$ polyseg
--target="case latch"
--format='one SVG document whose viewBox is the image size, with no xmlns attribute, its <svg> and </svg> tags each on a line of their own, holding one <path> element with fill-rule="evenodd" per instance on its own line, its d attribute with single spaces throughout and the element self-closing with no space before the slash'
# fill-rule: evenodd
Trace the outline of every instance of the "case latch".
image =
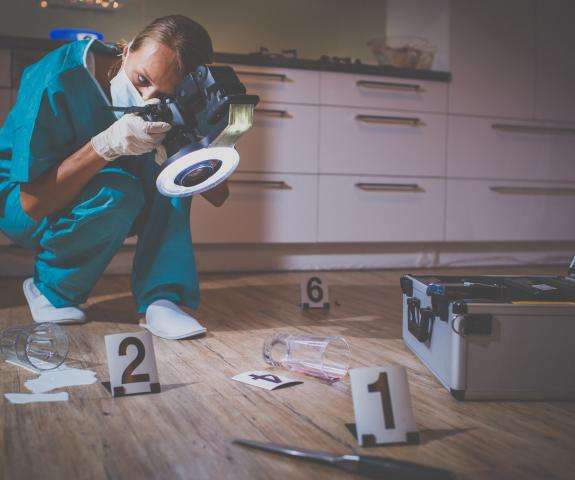
<svg viewBox="0 0 575 480">
<path fill-rule="evenodd" d="M 428 341 L 431 337 L 433 325 L 434 315 L 432 309 L 428 307 L 424 308 L 420 308 L 420 300 L 417 298 L 407 298 L 408 316 L 407 320 L 408 324 L 408 330 L 419 342 L 424 343 Z"/>
</svg>

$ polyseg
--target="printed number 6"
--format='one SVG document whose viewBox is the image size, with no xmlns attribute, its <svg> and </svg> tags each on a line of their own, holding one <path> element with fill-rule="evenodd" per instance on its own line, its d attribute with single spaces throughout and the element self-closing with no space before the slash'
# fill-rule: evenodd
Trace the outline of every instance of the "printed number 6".
<svg viewBox="0 0 575 480">
<path fill-rule="evenodd" d="M 134 345 L 137 349 L 137 354 L 135 358 L 126 368 L 122 375 L 122 384 L 145 382 L 150 382 L 149 374 L 133 374 L 134 370 L 141 364 L 145 357 L 145 348 L 143 343 L 137 337 L 126 337 L 121 342 L 119 346 L 119 355 L 124 357 L 127 353 L 127 349 L 129 345 Z"/>
<path fill-rule="evenodd" d="M 320 278 L 316 277 L 312 277 L 308 280 L 307 287 L 307 293 L 308 297 L 312 302 L 316 303 L 320 302 L 323 298 L 323 291 L 321 287 L 321 282 Z"/>
</svg>

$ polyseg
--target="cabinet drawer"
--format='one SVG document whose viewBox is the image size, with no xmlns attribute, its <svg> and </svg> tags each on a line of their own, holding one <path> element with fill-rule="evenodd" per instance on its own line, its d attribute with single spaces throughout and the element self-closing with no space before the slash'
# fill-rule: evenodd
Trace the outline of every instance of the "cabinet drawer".
<svg viewBox="0 0 575 480">
<path fill-rule="evenodd" d="M 192 237 L 195 243 L 283 243 L 316 242 L 317 196 L 317 175 L 284 175 L 280 174 L 262 175 L 235 173 L 230 180 L 230 198 L 219 208 L 214 207 L 202 198 L 195 198 L 192 203 L 191 223 Z"/>
<path fill-rule="evenodd" d="M 448 176 L 453 177 L 509 179 L 544 180 L 575 180 L 575 125 L 561 124 L 553 124 L 549 122 L 531 122 L 459 116 L 449 116 L 448 152 Z"/>
<path fill-rule="evenodd" d="M 485 180 L 447 180 L 446 240 L 451 241 L 534 241 L 565 240 L 570 241 L 575 239 L 575 223 L 571 221 L 575 205 L 575 184 L 569 183 L 493 181 Z"/>
<path fill-rule="evenodd" d="M 413 112 L 402 114 L 393 111 L 377 110 L 352 109 L 337 107 L 320 107 L 320 172 L 331 173 L 399 175 L 434 176 L 443 176 L 445 172 L 445 141 L 446 115 Z"/>
<path fill-rule="evenodd" d="M 316 173 L 318 168 L 317 152 L 318 148 L 318 137 L 319 107 L 315 106 L 288 104 L 270 104 L 260 103 L 256 108 L 253 128 L 240 139 L 237 145 L 241 158 L 238 171 L 264 172 Z"/>
<path fill-rule="evenodd" d="M 319 185 L 319 197 L 318 222 L 319 226 L 318 241 L 323 242 L 356 242 L 441 241 L 444 237 L 444 208 L 445 180 L 434 179 L 389 177 L 361 177 L 326 175 L 321 175 Z"/>
<path fill-rule="evenodd" d="M 0 87 L 11 87 L 11 53 L 10 49 L 0 48 Z"/>
<path fill-rule="evenodd" d="M 438 82 L 422 80 L 402 79 L 390 77 L 369 76 L 341 73 L 321 72 L 321 104 L 360 107 L 442 112 L 446 112 L 447 104 L 447 84 L 443 82 Z"/>
<path fill-rule="evenodd" d="M 285 102 L 319 104 L 319 72 L 293 69 L 286 69 L 267 67 L 257 67 L 245 65 L 229 65 L 233 67 L 240 80 L 245 86 L 248 94 L 258 95 L 263 102 Z"/>
</svg>

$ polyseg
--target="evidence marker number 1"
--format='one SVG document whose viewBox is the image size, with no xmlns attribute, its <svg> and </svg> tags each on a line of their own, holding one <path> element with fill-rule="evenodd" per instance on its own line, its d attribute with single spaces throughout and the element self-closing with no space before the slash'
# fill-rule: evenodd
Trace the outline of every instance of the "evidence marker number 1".
<svg viewBox="0 0 575 480">
<path fill-rule="evenodd" d="M 302 308 L 307 309 L 317 308 L 326 309 L 330 309 L 328 284 L 317 275 L 314 275 L 303 279 L 300 285 L 301 299 L 301 304 Z"/>
</svg>

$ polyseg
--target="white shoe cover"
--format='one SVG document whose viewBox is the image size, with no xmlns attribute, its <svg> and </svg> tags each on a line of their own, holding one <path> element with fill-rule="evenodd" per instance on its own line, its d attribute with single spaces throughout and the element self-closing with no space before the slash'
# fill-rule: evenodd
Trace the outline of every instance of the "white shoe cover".
<svg viewBox="0 0 575 480">
<path fill-rule="evenodd" d="M 28 278 L 23 283 L 23 291 L 27 301 L 34 321 L 38 323 L 82 323 L 86 321 L 85 313 L 80 309 L 72 306 L 59 308 L 53 306 L 50 302 L 39 290 L 34 283 L 33 278 Z"/>
<path fill-rule="evenodd" d="M 175 304 L 168 300 L 162 299 L 155 301 L 147 307 L 145 317 L 147 323 L 140 323 L 140 326 L 144 327 L 153 334 L 164 339 L 181 339 L 199 335 L 205 333 L 206 329 L 195 319 L 183 311 Z"/>
</svg>

